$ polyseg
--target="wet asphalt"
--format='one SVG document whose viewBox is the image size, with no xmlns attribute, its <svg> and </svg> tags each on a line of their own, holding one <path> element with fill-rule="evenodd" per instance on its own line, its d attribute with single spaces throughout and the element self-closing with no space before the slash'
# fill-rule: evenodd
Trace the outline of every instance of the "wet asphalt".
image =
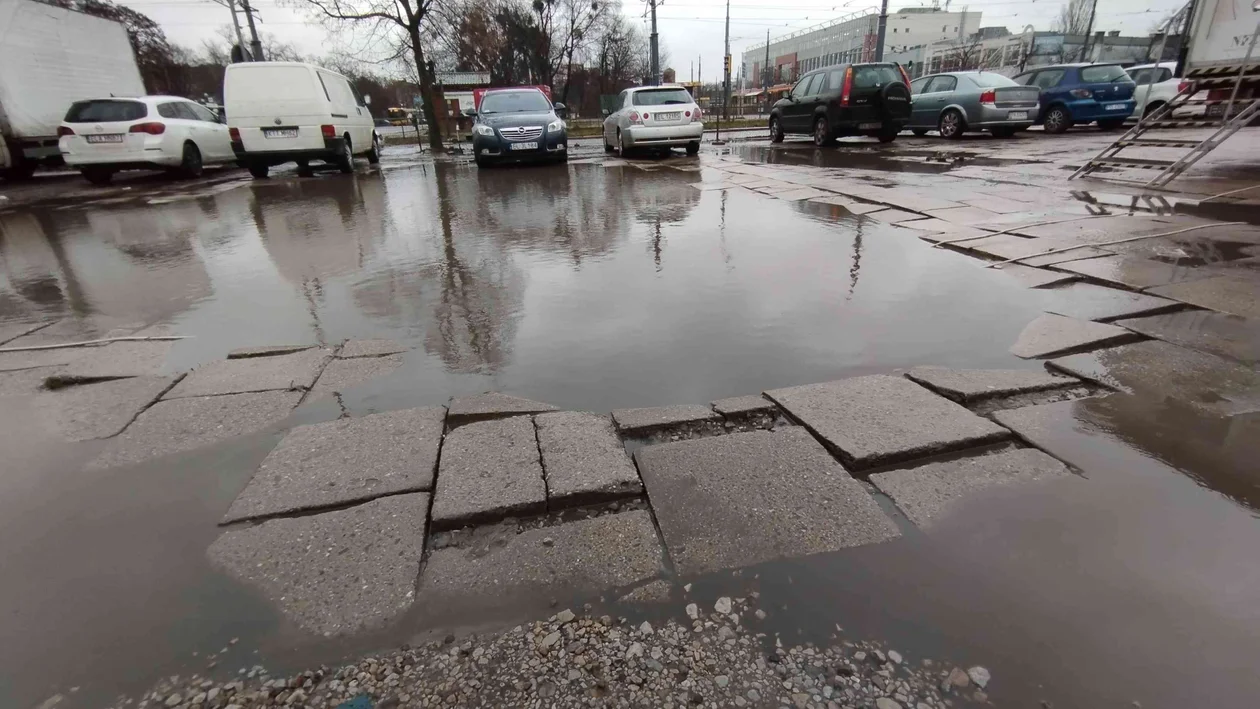
<svg viewBox="0 0 1260 709">
<path fill-rule="evenodd" d="M 570 165 L 479 170 L 463 159 L 431 161 L 404 149 L 390 149 L 381 169 L 254 182 L 230 170 L 193 185 L 143 177 L 109 190 L 0 208 L 0 322 L 76 318 L 96 329 L 158 323 L 181 335 L 168 366 L 183 370 L 245 346 L 339 342 L 347 338 L 390 338 L 414 347 L 400 369 L 343 397 L 351 414 L 443 404 L 452 396 L 497 389 L 579 411 L 703 402 L 780 387 L 927 365 L 968 368 L 1041 368 L 1006 351 L 1048 298 L 964 255 L 930 246 L 895 227 L 806 201 L 789 202 L 700 189 L 711 174 L 704 160 L 675 156 L 622 163 L 586 140 Z M 1260 692 L 1253 666 L 1260 639 L 1259 431 L 1253 414 L 1222 422 L 1179 402 L 1187 393 L 1159 389 L 1053 405 L 1038 424 L 1033 442 L 1083 472 L 1032 495 L 1008 489 L 973 500 L 926 536 L 907 523 L 895 542 L 694 579 L 698 596 L 757 590 L 777 632 L 796 641 L 825 639 L 837 624 L 856 637 L 880 637 L 904 653 L 986 665 L 994 674 L 991 698 L 1001 706 L 1247 707 Z M 31 706 L 60 691 L 75 705 L 94 706 L 167 675 L 206 669 L 205 655 L 227 647 L 216 672 L 262 663 L 275 670 L 343 659 L 425 634 L 499 626 L 548 611 L 554 599 L 524 599 L 492 616 L 433 619 L 418 610 L 388 630 L 348 640 L 314 638 L 288 624 L 252 591 L 210 568 L 204 551 L 219 534 L 216 522 L 279 436 L 263 433 L 179 459 L 88 473 L 83 470 L 102 442 L 65 445 L 31 415 L 27 399 L 0 399 L 0 555 L 5 571 L 0 587 L 0 705 Z M 938 141 L 910 141 L 893 151 L 863 141 L 833 151 L 739 140 L 724 150 L 751 162 L 919 174 L 948 188 L 951 170 L 1021 164 L 1033 150 L 1025 139 L 999 150 L 982 137 L 943 152 Z M 293 424 L 336 418 L 338 406 L 326 399 L 295 411 Z M 1053 150 L 1080 149 L 1052 139 Z"/>
</svg>

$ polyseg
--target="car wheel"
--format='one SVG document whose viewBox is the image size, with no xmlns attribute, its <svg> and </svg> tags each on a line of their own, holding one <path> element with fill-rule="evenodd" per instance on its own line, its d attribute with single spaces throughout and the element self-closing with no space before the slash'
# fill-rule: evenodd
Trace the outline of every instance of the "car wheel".
<svg viewBox="0 0 1260 709">
<path fill-rule="evenodd" d="M 38 165 L 33 161 L 23 159 L 19 153 L 17 163 L 9 168 L 0 170 L 0 176 L 11 181 L 22 181 L 30 179 L 33 175 Z"/>
<path fill-rule="evenodd" d="M 813 137 L 816 146 L 822 147 L 831 145 L 835 143 L 835 138 L 830 128 L 828 120 L 824 116 L 820 116 L 815 120 Z"/>
<path fill-rule="evenodd" d="M 939 120 L 938 130 L 941 137 L 950 140 L 957 140 L 962 138 L 965 128 L 965 122 L 962 115 L 958 110 L 950 109 L 942 113 Z"/>
<path fill-rule="evenodd" d="M 1165 105 L 1166 102 L 1158 101 L 1150 104 L 1146 107 L 1143 113 L 1143 117 L 1149 117 Z"/>
<path fill-rule="evenodd" d="M 926 129 L 916 128 L 911 130 L 913 134 L 918 137 L 922 137 L 926 135 L 929 131 Z"/>
<path fill-rule="evenodd" d="M 107 168 L 94 167 L 92 168 L 84 168 L 81 173 L 87 181 L 95 185 L 106 185 L 110 183 L 113 177 L 114 171 Z"/>
<path fill-rule="evenodd" d="M 183 149 L 182 158 L 179 169 L 179 173 L 183 176 L 189 178 L 199 178 L 203 173 L 203 163 L 201 154 L 196 145 L 191 142 L 185 142 Z"/>
<path fill-rule="evenodd" d="M 772 143 L 779 143 L 783 142 L 785 135 L 779 118 L 777 116 L 770 119 L 770 138 Z"/>
<path fill-rule="evenodd" d="M 367 154 L 368 163 L 374 165 L 379 164 L 382 145 L 380 136 L 374 132 L 372 140 L 372 148 Z"/>
<path fill-rule="evenodd" d="M 261 163 L 252 163 L 248 165 L 248 170 L 253 177 L 257 179 L 264 179 L 268 177 L 269 171 L 269 166 Z"/>
<path fill-rule="evenodd" d="M 1072 120 L 1065 108 L 1057 106 L 1050 109 L 1046 114 L 1043 120 L 1043 126 L 1046 132 L 1056 134 L 1061 134 L 1067 131 L 1072 125 Z"/>
<path fill-rule="evenodd" d="M 1099 120 L 1098 123 L 1100 130 L 1105 131 L 1110 131 L 1118 129 L 1122 127 L 1124 123 L 1124 119 L 1110 119 L 1106 120 Z"/>
<path fill-rule="evenodd" d="M 353 150 L 351 141 L 349 136 L 344 136 L 341 150 L 339 154 L 334 158 L 333 163 L 342 174 L 348 174 L 354 172 L 353 157 Z"/>
<path fill-rule="evenodd" d="M 882 129 L 876 136 L 880 143 L 889 143 L 894 141 L 897 137 L 901 129 L 894 127 Z"/>
<path fill-rule="evenodd" d="M 692 141 L 687 144 L 685 149 L 687 155 L 692 156 L 696 155 L 700 152 L 701 145 L 700 141 Z"/>
<path fill-rule="evenodd" d="M 620 128 L 617 133 L 618 153 L 621 158 L 626 159 L 630 156 L 631 149 L 626 145 L 624 136 Z"/>
<path fill-rule="evenodd" d="M 602 139 L 604 150 L 607 153 L 611 153 L 615 152 L 616 148 L 612 145 L 608 143 L 606 133 Z"/>
</svg>

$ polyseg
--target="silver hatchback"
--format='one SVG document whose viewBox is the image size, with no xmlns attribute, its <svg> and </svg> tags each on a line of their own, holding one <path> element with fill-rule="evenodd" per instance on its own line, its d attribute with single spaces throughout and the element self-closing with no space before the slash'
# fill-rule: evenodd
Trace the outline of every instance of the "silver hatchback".
<svg viewBox="0 0 1260 709">
<path fill-rule="evenodd" d="M 959 139 L 966 131 L 987 131 L 996 137 L 1009 137 L 1032 126 L 1038 117 L 1040 90 L 1035 86 L 1024 86 L 1000 74 L 981 71 L 938 73 L 911 82 L 912 114 L 908 128 L 921 137 L 931 130 L 937 130 L 944 139 Z"/>
</svg>

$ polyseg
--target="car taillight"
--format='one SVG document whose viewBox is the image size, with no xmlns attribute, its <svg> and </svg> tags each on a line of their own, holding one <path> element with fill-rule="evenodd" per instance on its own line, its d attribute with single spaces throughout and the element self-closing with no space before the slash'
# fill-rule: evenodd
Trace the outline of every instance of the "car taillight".
<svg viewBox="0 0 1260 709">
<path fill-rule="evenodd" d="M 701 108 L 697 107 L 694 112 L 692 116 L 692 121 L 697 122 L 702 120 L 702 113 Z"/>
<path fill-rule="evenodd" d="M 1073 97 L 1081 99 L 1085 99 L 1093 97 L 1093 92 L 1088 89 L 1074 89 L 1069 92 Z"/>
<path fill-rule="evenodd" d="M 1194 84 L 1190 81 L 1182 79 L 1178 86 L 1178 93 L 1183 93 L 1192 88 Z"/>
<path fill-rule="evenodd" d="M 638 124 L 642 122 L 642 118 L 637 111 L 632 111 L 629 116 L 629 122 L 632 124 Z"/>
<path fill-rule="evenodd" d="M 166 128 L 165 124 L 160 122 L 148 122 L 132 125 L 129 129 L 129 133 L 146 133 L 150 135 L 160 135 L 164 133 Z"/>
<path fill-rule="evenodd" d="M 845 72 L 840 101 L 840 106 L 849 106 L 853 80 L 853 69 L 851 66 L 846 68 Z"/>
<path fill-rule="evenodd" d="M 981 105 L 995 105 L 996 101 L 996 95 L 995 90 L 990 89 L 983 92 L 982 93 L 979 100 Z"/>
<path fill-rule="evenodd" d="M 229 128 L 229 137 L 232 142 L 242 142 L 241 135 L 238 128 L 234 127 Z"/>
<path fill-rule="evenodd" d="M 321 132 L 323 137 L 327 139 L 336 138 L 336 128 L 332 125 L 321 125 Z"/>
<path fill-rule="evenodd" d="M 642 115 L 642 119 L 646 120 L 650 118 L 650 114 L 648 112 L 644 112 Z"/>
<path fill-rule="evenodd" d="M 71 136 L 75 135 L 75 132 L 70 128 L 66 126 L 60 126 L 57 133 L 58 137 Z"/>
</svg>

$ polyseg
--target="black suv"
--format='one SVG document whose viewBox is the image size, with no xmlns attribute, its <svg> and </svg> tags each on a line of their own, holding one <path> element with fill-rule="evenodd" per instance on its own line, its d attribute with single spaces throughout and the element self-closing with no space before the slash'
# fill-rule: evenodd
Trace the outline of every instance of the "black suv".
<svg viewBox="0 0 1260 709">
<path fill-rule="evenodd" d="M 818 146 L 831 145 L 837 138 L 855 135 L 875 136 L 883 143 L 892 142 L 911 119 L 911 96 L 908 77 L 900 65 L 891 63 L 867 64 L 840 64 L 817 70 L 802 76 L 786 97 L 773 104 L 769 122 L 772 142 L 781 142 L 786 134 L 812 134 Z"/>
</svg>

